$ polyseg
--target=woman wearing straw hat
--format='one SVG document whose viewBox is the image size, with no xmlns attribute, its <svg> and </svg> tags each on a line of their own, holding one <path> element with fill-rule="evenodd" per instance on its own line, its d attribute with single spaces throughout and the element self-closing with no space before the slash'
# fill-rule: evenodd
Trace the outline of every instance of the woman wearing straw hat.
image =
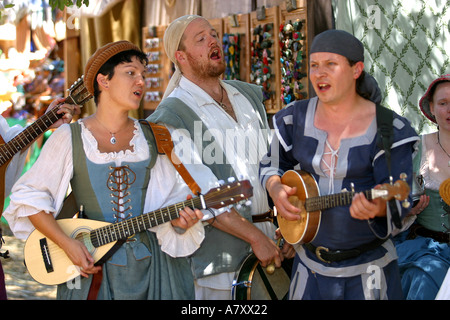
<svg viewBox="0 0 450 320">
<path fill-rule="evenodd" d="M 434 299 L 450 266 L 450 208 L 442 199 L 439 193 L 440 184 L 450 177 L 450 73 L 439 77 L 431 82 L 428 89 L 419 102 L 420 109 L 427 118 L 438 126 L 438 131 L 422 135 L 419 150 L 414 160 L 414 170 L 422 182 L 422 192 L 413 191 L 418 197 L 418 203 L 412 208 L 407 220 L 414 222 L 409 229 L 396 237 L 397 242 L 396 246 L 399 257 L 399 264 L 402 275 L 402 284 L 405 298 L 413 300 Z"/>
<path fill-rule="evenodd" d="M 18 182 L 13 190 L 11 204 L 6 212 L 15 235 L 20 238 L 26 237 L 35 227 L 61 247 L 76 266 L 80 267 L 82 277 L 78 285 L 59 284 L 58 289 L 58 299 L 85 299 L 91 296 L 90 286 L 94 276 L 102 275 L 100 288 L 91 297 L 99 299 L 190 299 L 194 298 L 193 283 L 190 269 L 185 258 L 173 258 L 187 256 L 196 250 L 204 237 L 203 225 L 199 222 L 203 215 L 201 211 L 187 208 L 180 211 L 180 218 L 138 233 L 131 237 L 101 266 L 95 266 L 91 255 L 82 243 L 64 234 L 53 218 L 58 213 L 70 183 L 78 205 L 84 205 L 84 213 L 87 218 L 114 223 L 168 206 L 185 199 L 191 192 L 166 155 L 158 155 L 155 146 L 150 144 L 149 132 L 138 121 L 128 117 L 128 111 L 138 109 L 144 92 L 144 77 L 147 60 L 146 56 L 138 47 L 127 41 L 117 41 L 99 48 L 86 64 L 84 81 L 87 89 L 94 97 L 97 107 L 94 114 L 71 125 L 62 126 L 47 142 L 37 162 Z M 212 180 L 208 172 L 199 167 L 190 172 L 202 189 Z M 180 227 L 186 232 L 179 232 Z"/>
</svg>

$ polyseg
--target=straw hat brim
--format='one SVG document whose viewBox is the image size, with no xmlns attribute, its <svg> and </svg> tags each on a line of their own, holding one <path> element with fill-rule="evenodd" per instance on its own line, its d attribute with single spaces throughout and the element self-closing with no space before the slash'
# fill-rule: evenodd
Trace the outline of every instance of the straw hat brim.
<svg viewBox="0 0 450 320">
<path fill-rule="evenodd" d="M 96 50 L 96 51 L 89 59 L 85 66 L 84 81 L 85 86 L 89 92 L 93 95 L 94 93 L 94 82 L 97 75 L 100 69 L 110 58 L 119 53 L 124 51 L 133 50 L 141 51 L 136 45 L 130 42 L 125 40 L 120 41 L 112 42 L 105 45 Z"/>
<path fill-rule="evenodd" d="M 426 92 L 422 97 L 419 102 L 419 105 L 422 112 L 429 120 L 435 123 L 436 123 L 436 120 L 430 109 L 430 101 L 432 97 L 430 95 L 432 90 L 437 84 L 441 82 L 450 81 L 450 74 L 446 74 L 441 76 L 433 81 L 429 86 Z"/>
</svg>

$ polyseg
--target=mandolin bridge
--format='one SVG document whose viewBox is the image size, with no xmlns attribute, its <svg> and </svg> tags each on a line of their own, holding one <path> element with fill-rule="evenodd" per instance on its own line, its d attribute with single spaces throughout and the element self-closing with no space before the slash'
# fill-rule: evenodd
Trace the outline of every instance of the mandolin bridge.
<svg viewBox="0 0 450 320">
<path fill-rule="evenodd" d="M 54 271 L 53 265 L 52 262 L 49 251 L 47 240 L 46 238 L 42 238 L 41 240 L 40 238 L 40 247 L 43 258 L 44 263 L 47 273 L 50 273 Z"/>
</svg>

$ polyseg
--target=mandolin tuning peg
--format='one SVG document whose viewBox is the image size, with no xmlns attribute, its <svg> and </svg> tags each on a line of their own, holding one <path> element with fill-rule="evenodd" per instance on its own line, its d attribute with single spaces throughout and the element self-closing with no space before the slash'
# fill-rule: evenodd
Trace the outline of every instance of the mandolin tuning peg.
<svg viewBox="0 0 450 320">
<path fill-rule="evenodd" d="M 240 210 L 242 207 L 242 205 L 241 204 L 237 204 L 236 207 L 236 209 Z"/>
<path fill-rule="evenodd" d="M 400 175 L 400 179 L 404 181 L 406 181 L 407 178 L 407 174 L 405 173 L 401 173 Z"/>
<path fill-rule="evenodd" d="M 233 183 L 235 180 L 235 178 L 233 177 L 229 177 L 228 180 L 229 183 Z"/>
<path fill-rule="evenodd" d="M 223 180 L 218 180 L 219 187 L 220 186 L 221 186 L 225 184 L 225 181 Z"/>
<path fill-rule="evenodd" d="M 245 203 L 245 206 L 251 206 L 252 202 L 251 200 L 247 200 Z"/>
<path fill-rule="evenodd" d="M 402 201 L 402 206 L 405 208 L 409 208 L 410 206 L 410 202 L 406 200 Z"/>
</svg>

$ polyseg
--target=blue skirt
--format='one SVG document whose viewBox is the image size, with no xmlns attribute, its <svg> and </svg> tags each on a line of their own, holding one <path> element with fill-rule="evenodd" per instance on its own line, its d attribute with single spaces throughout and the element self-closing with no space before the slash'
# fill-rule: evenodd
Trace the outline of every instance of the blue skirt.
<svg viewBox="0 0 450 320">
<path fill-rule="evenodd" d="M 399 266 L 402 278 L 402 285 L 405 296 L 407 300 L 431 300 L 435 299 L 450 266 L 450 245 L 438 242 L 430 238 L 418 236 L 417 238 L 410 240 L 405 240 L 408 231 L 406 231 L 396 237 L 396 248 L 399 258 Z"/>
</svg>

